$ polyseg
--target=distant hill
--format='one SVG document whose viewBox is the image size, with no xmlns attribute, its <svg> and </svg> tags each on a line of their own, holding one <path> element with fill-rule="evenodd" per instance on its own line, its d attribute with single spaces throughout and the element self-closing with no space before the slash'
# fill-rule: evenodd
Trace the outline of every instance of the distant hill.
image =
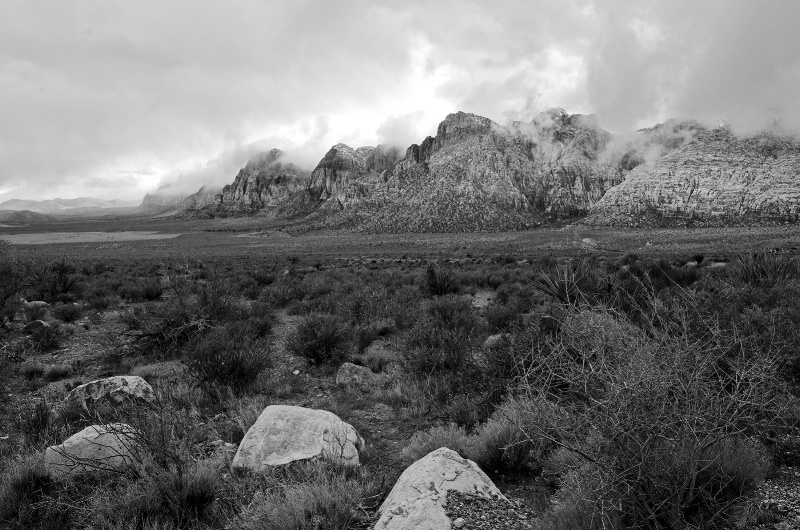
<svg viewBox="0 0 800 530">
<path fill-rule="evenodd" d="M 50 200 L 44 200 L 40 201 L 13 199 L 0 203 L 0 210 L 13 211 L 26 211 L 38 213 L 51 213 L 62 212 L 70 210 L 80 210 L 85 211 L 98 210 L 112 208 L 119 208 L 136 206 L 139 201 L 108 200 L 85 197 L 71 199 L 62 199 L 58 198 Z"/>
<path fill-rule="evenodd" d="M 40 222 L 50 221 L 53 219 L 49 216 L 26 210 L 22 210 L 18 211 L 14 210 L 0 210 L 0 224 L 22 225 Z"/>
</svg>

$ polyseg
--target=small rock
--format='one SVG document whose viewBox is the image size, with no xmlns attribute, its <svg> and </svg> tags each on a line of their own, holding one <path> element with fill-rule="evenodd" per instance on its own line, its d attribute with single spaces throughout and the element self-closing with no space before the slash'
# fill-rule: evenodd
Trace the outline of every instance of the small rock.
<svg viewBox="0 0 800 530">
<path fill-rule="evenodd" d="M 502 344 L 507 338 L 507 334 L 501 333 L 502 334 L 497 334 L 489 336 L 485 341 L 483 345 L 483 350 L 490 350 L 495 348 Z"/>
<path fill-rule="evenodd" d="M 365 391 L 369 390 L 371 386 L 373 386 L 377 376 L 367 367 L 356 365 L 352 363 L 346 362 L 338 370 L 336 376 L 336 385 L 342 387 L 355 387 Z"/>
<path fill-rule="evenodd" d="M 23 331 L 27 333 L 32 333 L 41 329 L 44 329 L 52 327 L 48 323 L 41 320 L 35 320 L 23 326 Z"/>
<path fill-rule="evenodd" d="M 465 522 L 463 518 L 460 517 L 453 521 L 452 526 L 455 528 L 460 528 L 464 526 Z"/>
</svg>

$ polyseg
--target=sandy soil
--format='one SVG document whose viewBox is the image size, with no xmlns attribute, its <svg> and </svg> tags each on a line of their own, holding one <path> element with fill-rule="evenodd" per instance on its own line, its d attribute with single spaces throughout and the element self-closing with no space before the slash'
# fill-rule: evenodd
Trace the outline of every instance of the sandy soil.
<svg viewBox="0 0 800 530">
<path fill-rule="evenodd" d="M 146 240 L 169 239 L 177 237 L 182 234 L 174 233 L 161 233 L 150 231 L 123 231 L 121 232 L 57 232 L 14 234 L 0 234 L 0 240 L 5 240 L 12 244 L 25 245 L 34 245 L 68 243 L 92 243 L 113 242 Z"/>
</svg>

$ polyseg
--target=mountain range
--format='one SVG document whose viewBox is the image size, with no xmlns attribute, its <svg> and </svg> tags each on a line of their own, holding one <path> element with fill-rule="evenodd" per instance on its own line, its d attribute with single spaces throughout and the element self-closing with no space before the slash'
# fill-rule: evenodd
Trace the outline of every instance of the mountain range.
<svg viewBox="0 0 800 530">
<path fill-rule="evenodd" d="M 627 135 L 615 135 L 603 129 L 595 115 L 570 114 L 556 107 L 540 114 L 530 121 L 500 125 L 487 118 L 462 112 L 450 114 L 438 125 L 436 134 L 404 149 L 387 145 L 356 147 L 334 144 L 311 172 L 286 161 L 283 152 L 276 148 L 252 158 L 224 189 L 201 189 L 188 197 L 170 193 L 168 188 L 146 196 L 140 208 L 147 213 L 197 217 L 248 215 L 301 219 L 304 229 L 343 229 L 370 232 L 465 232 L 515 230 L 538 226 L 554 218 L 584 218 L 583 222 L 613 225 L 750 222 L 796 220 L 800 212 L 800 182 L 796 182 L 800 163 L 800 143 L 791 136 L 768 132 L 741 138 L 724 128 L 708 130 L 695 121 L 671 121 Z"/>
<path fill-rule="evenodd" d="M 69 212 L 77 210 L 99 210 L 111 208 L 121 208 L 137 206 L 139 201 L 108 200 L 84 197 L 72 199 L 62 199 L 58 198 L 54 199 L 41 201 L 13 199 L 0 203 L 0 211 L 28 211 L 36 213 L 52 213 Z"/>
</svg>

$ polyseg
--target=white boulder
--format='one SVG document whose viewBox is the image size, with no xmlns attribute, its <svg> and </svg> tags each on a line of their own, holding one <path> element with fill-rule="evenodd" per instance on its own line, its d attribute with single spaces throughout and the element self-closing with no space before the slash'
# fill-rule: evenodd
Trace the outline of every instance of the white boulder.
<svg viewBox="0 0 800 530">
<path fill-rule="evenodd" d="M 89 407 L 104 403 L 116 406 L 129 402 L 139 401 L 149 403 L 153 403 L 156 399 L 152 388 L 145 380 L 138 376 L 115 376 L 107 378 L 96 380 L 80 385 L 69 392 L 65 399 L 66 402 L 80 405 L 83 409 L 88 411 Z"/>
<path fill-rule="evenodd" d="M 140 462 L 141 458 L 137 441 L 137 432 L 130 426 L 120 423 L 90 426 L 75 434 L 59 445 L 48 447 L 45 452 L 45 465 L 52 476 L 61 476 L 73 473 L 81 473 L 93 471 L 121 471 Z"/>
<path fill-rule="evenodd" d="M 443 447 L 430 453 L 413 464 L 403 472 L 387 498 L 379 509 L 380 518 L 375 526 L 375 530 L 449 530 L 452 525 L 444 509 L 449 491 L 453 491 L 509 502 L 473 461 L 465 459 L 450 449 Z"/>
<path fill-rule="evenodd" d="M 270 467 L 283 465 L 295 461 L 319 458 L 350 465 L 359 465 L 359 450 L 363 449 L 365 443 L 353 427 L 329 411 L 282 405 L 271 405 L 266 408 L 245 435 L 240 444 L 232 463 L 232 468 L 247 469 L 257 472 L 264 471 Z"/>
</svg>

